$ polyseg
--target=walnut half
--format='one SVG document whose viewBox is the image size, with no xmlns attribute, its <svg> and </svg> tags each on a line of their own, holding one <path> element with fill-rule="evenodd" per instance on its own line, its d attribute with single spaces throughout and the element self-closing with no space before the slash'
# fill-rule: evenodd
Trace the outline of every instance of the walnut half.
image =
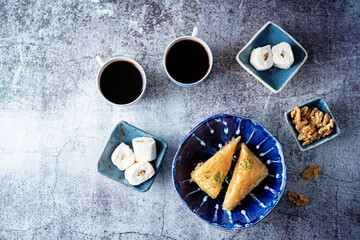
<svg viewBox="0 0 360 240">
<path fill-rule="evenodd" d="M 309 203 L 309 199 L 308 199 L 301 195 L 295 192 L 289 192 L 288 196 L 290 201 L 291 201 L 295 204 L 297 205 L 295 206 L 307 206 Z"/>
<path fill-rule="evenodd" d="M 301 177 L 304 179 L 311 179 L 317 177 L 318 177 L 318 173 L 321 171 L 321 167 L 319 166 L 311 166 L 305 170 L 302 174 Z"/>
</svg>

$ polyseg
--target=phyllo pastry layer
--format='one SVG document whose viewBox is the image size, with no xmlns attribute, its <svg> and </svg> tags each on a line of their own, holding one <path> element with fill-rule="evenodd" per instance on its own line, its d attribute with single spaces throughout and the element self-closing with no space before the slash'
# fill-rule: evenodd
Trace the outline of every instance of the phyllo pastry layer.
<svg viewBox="0 0 360 240">
<path fill-rule="evenodd" d="M 252 153 L 244 143 L 242 143 L 239 158 L 236 164 L 235 169 L 226 193 L 222 209 L 225 210 L 233 210 L 239 203 L 239 202 L 245 198 L 247 194 L 251 192 L 268 174 L 268 170 L 264 164 Z"/>
<path fill-rule="evenodd" d="M 194 170 L 191 173 L 191 177 L 194 182 L 205 192 L 212 198 L 215 199 L 218 195 L 221 189 L 222 184 L 231 166 L 232 161 L 235 150 L 238 143 L 241 137 L 236 137 L 238 138 L 233 138 L 230 142 L 226 143 L 223 147 L 210 158 L 206 161 L 202 163 L 198 163 Z"/>
</svg>

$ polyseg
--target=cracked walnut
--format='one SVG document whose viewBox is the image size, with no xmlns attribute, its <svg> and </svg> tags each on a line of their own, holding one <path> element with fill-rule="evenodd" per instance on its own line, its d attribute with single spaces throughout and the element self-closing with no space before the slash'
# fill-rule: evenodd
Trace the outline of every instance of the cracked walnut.
<svg viewBox="0 0 360 240">
<path fill-rule="evenodd" d="M 292 123 L 294 124 L 296 129 L 299 133 L 298 138 L 299 141 L 303 141 L 302 146 L 306 146 L 318 139 L 319 139 L 328 135 L 332 132 L 334 128 L 335 122 L 330 116 L 330 115 L 321 111 L 317 107 L 311 110 L 309 107 L 305 106 L 300 109 L 297 105 L 291 112 L 290 114 L 293 119 Z"/>
<path fill-rule="evenodd" d="M 319 166 L 311 166 L 305 170 L 302 174 L 301 177 L 304 179 L 311 179 L 317 177 L 318 177 L 318 173 L 321 171 L 321 167 Z"/>
<path fill-rule="evenodd" d="M 309 203 L 309 199 L 306 198 L 302 195 L 298 193 L 294 192 L 289 192 L 288 194 L 289 200 L 293 202 L 297 206 L 307 206 Z"/>
</svg>

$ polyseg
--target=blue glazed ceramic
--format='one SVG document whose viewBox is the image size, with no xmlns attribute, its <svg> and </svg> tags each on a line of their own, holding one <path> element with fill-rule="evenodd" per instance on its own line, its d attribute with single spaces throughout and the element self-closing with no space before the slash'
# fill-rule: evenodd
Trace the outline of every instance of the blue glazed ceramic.
<svg viewBox="0 0 360 240">
<path fill-rule="evenodd" d="M 174 158 L 172 168 L 174 186 L 183 201 L 192 212 L 206 222 L 216 226 L 239 229 L 252 226 L 264 218 L 276 205 L 282 196 L 286 183 L 286 169 L 281 145 L 273 136 L 258 123 L 252 120 L 230 115 L 223 114 L 213 116 L 203 121 L 197 126 L 184 138 L 179 147 Z M 197 184 L 191 181 L 190 174 L 199 162 L 204 162 L 217 152 L 226 142 L 240 135 L 241 141 L 246 143 L 250 150 L 254 152 L 269 170 L 269 176 L 264 179 L 233 211 L 226 211 L 222 210 L 222 205 L 227 188 L 231 178 L 233 169 L 237 159 L 234 157 L 232 166 L 225 180 L 221 191 L 216 199 L 212 199 L 204 192 L 200 190 Z"/>
<path fill-rule="evenodd" d="M 255 35 L 245 46 L 238 54 L 236 58 L 240 65 L 247 71 L 272 91 L 272 92 L 277 93 L 281 91 L 290 80 L 297 72 L 305 62 L 308 56 L 306 50 L 293 38 L 286 32 L 281 28 L 275 24 L 271 22 L 267 22 Z M 286 42 L 290 44 L 294 55 L 294 63 L 290 68 L 286 70 L 273 67 L 266 71 L 257 71 L 250 63 L 250 57 L 251 53 L 254 48 L 262 47 L 267 45 L 271 45 L 271 47 L 282 42 Z"/>
<path fill-rule="evenodd" d="M 116 127 L 113 131 L 107 144 L 99 160 L 98 165 L 98 171 L 103 175 L 113 180 L 121 183 L 131 188 L 140 192 L 145 192 L 149 190 L 161 166 L 163 159 L 167 146 L 166 142 L 129 124 L 125 121 L 121 121 Z M 123 142 L 129 145 L 133 149 L 132 143 L 132 139 L 138 137 L 149 137 L 153 138 L 156 142 L 157 159 L 151 162 L 155 170 L 155 173 L 153 177 L 147 181 L 139 185 L 135 186 L 129 184 L 124 175 L 126 171 L 122 171 L 112 163 L 111 158 L 111 154 L 120 143 Z"/>
<path fill-rule="evenodd" d="M 306 146 L 303 146 L 299 140 L 297 138 L 298 134 L 299 134 L 292 123 L 292 119 L 290 114 L 293 109 L 292 109 L 288 111 L 284 114 L 286 120 L 290 128 L 292 133 L 295 138 L 298 145 L 301 150 L 304 151 L 314 148 L 334 138 L 340 134 L 340 130 L 339 126 L 331 112 L 328 106 L 323 98 L 316 98 L 298 107 L 303 108 L 301 107 L 307 106 L 312 109 L 316 107 L 317 108 L 325 113 L 328 113 L 335 122 L 335 127 L 332 133 L 329 135 L 323 138 L 321 138 Z"/>
</svg>

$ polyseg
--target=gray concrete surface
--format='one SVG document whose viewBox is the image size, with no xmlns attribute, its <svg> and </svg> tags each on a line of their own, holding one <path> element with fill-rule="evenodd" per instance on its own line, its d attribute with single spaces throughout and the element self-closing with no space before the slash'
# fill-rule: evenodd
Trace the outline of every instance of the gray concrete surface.
<svg viewBox="0 0 360 240">
<path fill-rule="evenodd" d="M 94 0 L 90 1 L 12 1 L 0 0 L 0 239 L 253 239 L 357 239 L 360 234 L 359 165 L 360 145 L 359 141 L 360 81 L 359 57 L 360 53 L 360 5 L 358 1 L 300 1 L 232 1 L 137 1 L 119 2 Z M 296 207 L 284 196 L 274 211 L 263 221 L 251 229 L 241 230 L 225 230 L 208 225 L 192 215 L 180 200 L 172 186 L 171 171 L 172 158 L 180 141 L 199 121 L 218 113 L 228 113 L 251 118 L 263 124 L 283 145 L 288 172 L 287 190 L 302 193 L 310 199 L 310 205 L 304 208 Z M 148 193 L 138 193 L 97 173 L 97 161 L 113 128 L 121 119 L 164 139 L 169 145 L 161 171 Z M 270 19 L 285 29 L 308 50 L 309 60 L 281 93 L 274 94 L 248 74 L 235 60 L 235 56 L 259 28 Z M 191 32 L 194 25 L 199 27 L 200 37 L 208 43 L 214 54 L 214 68 L 205 83 L 189 88 L 179 87 L 167 79 L 161 64 L 163 53 L 167 45 L 172 39 Z M 135 105 L 125 108 L 113 107 L 103 101 L 96 90 L 95 79 L 99 67 L 94 58 L 97 54 L 106 59 L 116 56 L 126 56 L 134 59 L 142 65 L 148 77 L 148 87 L 143 99 Z M 300 152 L 282 114 L 294 106 L 320 96 L 324 97 L 340 126 L 342 135 L 329 142 L 312 150 Z M 310 165 L 320 165 L 323 170 L 318 179 L 305 181 L 300 178 L 300 173 Z"/>
</svg>

